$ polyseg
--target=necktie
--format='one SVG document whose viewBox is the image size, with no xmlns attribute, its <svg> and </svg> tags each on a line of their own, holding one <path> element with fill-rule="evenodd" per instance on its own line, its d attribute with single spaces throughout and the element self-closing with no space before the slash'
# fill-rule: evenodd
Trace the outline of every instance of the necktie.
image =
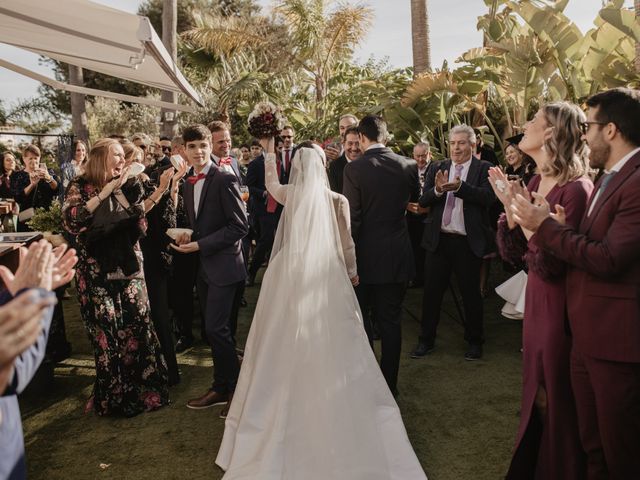
<svg viewBox="0 0 640 480">
<path fill-rule="evenodd" d="M 613 171 L 604 175 L 603 175 L 601 183 L 597 193 L 598 196 L 602 194 L 605 190 L 608 184 L 613 178 L 617 172 Z"/>
<path fill-rule="evenodd" d="M 289 172 L 290 164 L 290 150 L 285 150 L 284 170 L 283 173 L 285 173 Z"/>
<path fill-rule="evenodd" d="M 201 173 L 196 176 L 192 176 L 187 178 L 186 180 L 192 185 L 194 185 L 199 181 L 205 178 L 207 176 L 203 173 Z"/>
<path fill-rule="evenodd" d="M 593 197 L 587 213 L 588 216 L 591 215 L 595 204 L 604 192 L 608 184 L 613 178 L 617 172 L 613 171 L 603 175 L 601 178 L 600 186 Z"/>
<path fill-rule="evenodd" d="M 455 199 L 454 192 L 448 192 L 443 216 L 443 225 L 448 226 L 451 222 L 452 218 L 452 214 L 455 204 Z M 464 165 L 456 164 L 455 167 L 455 177 L 460 177 Z"/>
</svg>

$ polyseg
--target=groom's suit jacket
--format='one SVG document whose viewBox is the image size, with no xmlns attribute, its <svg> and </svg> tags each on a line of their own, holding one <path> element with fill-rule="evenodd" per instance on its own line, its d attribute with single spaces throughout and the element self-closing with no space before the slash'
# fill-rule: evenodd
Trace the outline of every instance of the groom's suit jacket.
<svg viewBox="0 0 640 480">
<path fill-rule="evenodd" d="M 248 224 L 244 204 L 240 196 L 237 176 L 221 170 L 213 163 L 205 179 L 199 181 L 204 182 L 201 194 L 197 217 L 194 208 L 194 186 L 186 181 L 184 185 L 184 197 L 185 207 L 191 228 L 193 229 L 192 241 L 198 241 L 201 264 L 208 282 L 221 286 L 230 285 L 246 279 L 246 271 L 242 251 L 242 239 L 248 234 Z"/>
<path fill-rule="evenodd" d="M 373 148 L 368 150 L 359 158 L 344 166 L 343 192 L 350 204 L 352 234 L 356 247 L 358 273 L 362 284 L 383 284 L 409 282 L 415 274 L 413 254 L 405 217 L 407 203 L 417 201 L 419 194 L 418 170 L 416 162 L 396 154 L 387 148 Z"/>
</svg>

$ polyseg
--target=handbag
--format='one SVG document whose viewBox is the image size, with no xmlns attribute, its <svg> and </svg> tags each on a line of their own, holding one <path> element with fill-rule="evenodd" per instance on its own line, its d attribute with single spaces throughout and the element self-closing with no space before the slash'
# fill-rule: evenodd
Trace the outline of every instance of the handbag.
<svg viewBox="0 0 640 480">
<path fill-rule="evenodd" d="M 29 220 L 33 217 L 35 213 L 35 207 L 31 207 L 26 209 L 19 212 L 18 216 L 18 220 L 20 223 L 24 223 Z M 33 200 L 34 201 L 35 201 L 39 185 L 38 181 L 35 188 L 32 196 Z"/>
<path fill-rule="evenodd" d="M 121 233 L 134 227 L 140 218 L 140 213 L 133 210 L 122 192 L 118 191 L 113 193 L 101 203 L 95 211 L 91 226 L 86 233 L 86 239 L 89 253 L 93 255 L 103 252 L 105 241 L 115 238 Z M 120 266 L 111 271 L 107 271 L 107 280 L 127 280 L 144 278 L 142 266 L 143 259 L 141 251 L 133 249 L 138 269 L 129 275 L 125 274 Z M 115 247 L 117 251 L 117 245 L 110 245 Z"/>
</svg>

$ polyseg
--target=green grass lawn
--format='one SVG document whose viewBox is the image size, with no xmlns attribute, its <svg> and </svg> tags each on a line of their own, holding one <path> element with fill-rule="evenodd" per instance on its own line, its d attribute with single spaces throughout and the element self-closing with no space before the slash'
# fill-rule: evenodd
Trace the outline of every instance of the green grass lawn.
<svg viewBox="0 0 640 480">
<path fill-rule="evenodd" d="M 73 344 L 74 356 L 56 367 L 54 386 L 44 395 L 21 398 L 29 479 L 220 479 L 223 473 L 214 463 L 225 422 L 218 418 L 220 407 L 197 411 L 187 409 L 185 405 L 188 399 L 201 395 L 210 386 L 211 364 L 208 348 L 201 344 L 178 357 L 182 374 L 182 383 L 171 389 L 171 405 L 160 410 L 132 418 L 102 418 L 84 412 L 85 403 L 90 394 L 94 376 L 93 356 L 80 319 L 76 299 L 65 300 L 68 337 Z M 504 319 L 498 313 L 503 302 L 493 294 L 485 303 L 486 342 L 483 359 L 478 362 L 465 362 L 463 356 L 466 346 L 453 304 L 447 295 L 435 351 L 425 359 L 413 360 L 407 356 L 416 343 L 422 290 L 413 289 L 408 291 L 403 322 L 403 350 L 400 371 L 398 403 L 413 447 L 430 480 L 492 480 L 503 478 L 507 468 L 518 422 L 521 381 L 520 341 L 521 327 L 519 322 Z M 242 342 L 247 333 L 257 298 L 258 287 L 247 289 L 248 308 L 242 309 L 239 321 L 239 337 Z M 506 277 L 501 271 L 492 277 L 494 285 Z"/>
</svg>

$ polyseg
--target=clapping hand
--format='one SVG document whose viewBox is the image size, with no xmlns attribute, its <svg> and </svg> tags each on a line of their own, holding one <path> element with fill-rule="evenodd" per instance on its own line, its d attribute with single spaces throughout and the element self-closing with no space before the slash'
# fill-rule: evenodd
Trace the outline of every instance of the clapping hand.
<svg viewBox="0 0 640 480">
<path fill-rule="evenodd" d="M 42 318 L 44 309 L 55 304 L 57 299 L 52 295 L 41 296 L 37 291 L 28 291 L 0 307 L 0 366 L 10 363 L 20 354 L 35 342 L 42 329 Z"/>
<path fill-rule="evenodd" d="M 65 243 L 51 250 L 55 260 L 52 272 L 52 289 L 56 289 L 70 282 L 75 274 L 74 266 L 78 263 L 78 258 L 75 249 L 69 249 Z"/>
<path fill-rule="evenodd" d="M 170 181 L 171 181 L 173 176 L 174 176 L 175 170 L 173 167 L 168 167 L 161 175 L 159 181 L 159 187 L 158 187 L 161 192 L 165 192 L 168 189 Z"/>
<path fill-rule="evenodd" d="M 179 161 L 180 168 L 176 171 L 171 180 L 172 184 L 172 187 L 176 187 L 179 183 L 179 182 L 186 174 L 188 170 L 189 166 L 186 161 L 184 161 L 181 157 Z"/>
<path fill-rule="evenodd" d="M 461 182 L 460 177 L 456 177 L 455 182 L 449 182 L 448 177 L 448 172 L 442 170 L 438 170 L 435 177 L 435 181 L 436 193 L 441 194 L 451 191 L 456 191 L 460 188 Z"/>
<path fill-rule="evenodd" d="M 52 248 L 50 243 L 45 240 L 41 240 L 32 244 L 27 248 L 21 246 L 19 254 L 20 258 L 19 265 L 14 275 L 6 266 L 0 266 L 0 275 L 10 293 L 15 296 L 17 292 L 25 288 L 43 288 L 49 290 L 52 288 L 52 275 L 55 259 L 52 255 Z"/>
</svg>

